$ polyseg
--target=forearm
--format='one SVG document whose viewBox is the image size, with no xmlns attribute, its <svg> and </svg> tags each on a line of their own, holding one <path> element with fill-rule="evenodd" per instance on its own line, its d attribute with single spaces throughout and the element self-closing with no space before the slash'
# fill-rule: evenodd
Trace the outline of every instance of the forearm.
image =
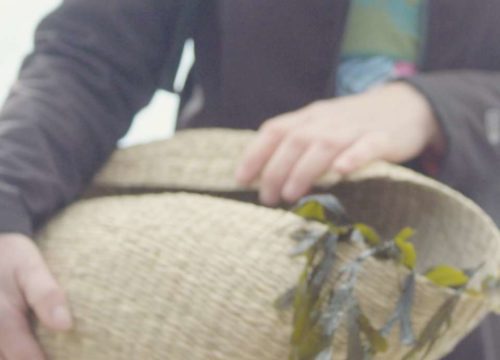
<svg viewBox="0 0 500 360">
<path fill-rule="evenodd" d="M 116 141 L 127 129 L 134 114 L 148 102 L 159 81 L 159 74 L 168 50 L 170 29 L 168 24 L 170 16 L 175 16 L 175 6 L 160 0 L 135 1 L 127 0 L 116 6 L 98 0 L 69 0 L 43 21 L 37 30 L 34 51 L 25 62 L 19 77 L 0 115 L 0 231 L 14 231 L 30 234 L 39 223 L 78 194 L 114 148 Z"/>
</svg>

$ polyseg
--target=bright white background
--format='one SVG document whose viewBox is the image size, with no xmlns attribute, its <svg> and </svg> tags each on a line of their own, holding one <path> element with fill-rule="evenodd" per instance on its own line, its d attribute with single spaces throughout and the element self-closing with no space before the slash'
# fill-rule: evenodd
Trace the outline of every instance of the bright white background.
<svg viewBox="0 0 500 360">
<path fill-rule="evenodd" d="M 32 47 L 32 37 L 34 29 L 41 18 L 60 3 L 60 0 L 0 0 L 0 105 L 4 101 L 10 87 L 15 80 L 21 61 Z M 162 91 L 158 91 L 149 106 L 141 111 L 135 119 L 131 129 L 125 138 L 121 140 L 121 145 L 129 145 L 167 137 L 172 133 L 178 100 L 176 96 Z M 184 59 L 184 70 L 189 67 L 192 57 L 192 50 Z"/>
</svg>

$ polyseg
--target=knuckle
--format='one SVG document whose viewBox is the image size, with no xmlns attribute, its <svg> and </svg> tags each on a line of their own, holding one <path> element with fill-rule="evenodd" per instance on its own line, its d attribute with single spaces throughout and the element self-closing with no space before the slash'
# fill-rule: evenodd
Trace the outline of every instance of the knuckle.
<svg viewBox="0 0 500 360">
<path fill-rule="evenodd" d="M 312 137 L 308 132 L 304 131 L 295 131 L 289 135 L 286 140 L 287 141 L 287 145 L 294 148 L 303 148 L 307 146 L 311 141 Z"/>
<path fill-rule="evenodd" d="M 276 120 L 270 120 L 265 122 L 260 126 L 259 131 L 264 134 L 271 137 L 275 137 L 275 138 L 283 136 L 285 132 L 285 128 L 281 123 Z"/>
<path fill-rule="evenodd" d="M 311 120 L 319 120 L 324 118 L 327 117 L 330 112 L 328 108 L 328 104 L 326 100 L 319 100 L 314 102 L 309 105 L 304 109 L 308 116 Z"/>
<path fill-rule="evenodd" d="M 307 105 L 304 109 L 308 111 L 313 113 L 315 112 L 324 110 L 325 104 L 326 103 L 325 100 L 317 100 Z"/>
<path fill-rule="evenodd" d="M 323 151 L 334 151 L 345 146 L 349 141 L 348 137 L 340 133 L 332 135 L 326 134 L 322 134 L 319 139 L 315 142 L 318 148 Z"/>
<path fill-rule="evenodd" d="M 326 151 L 330 151 L 335 149 L 341 146 L 342 142 L 341 138 L 340 138 L 333 136 L 332 137 L 322 136 L 322 137 L 316 140 L 315 145 L 319 150 Z"/>
</svg>

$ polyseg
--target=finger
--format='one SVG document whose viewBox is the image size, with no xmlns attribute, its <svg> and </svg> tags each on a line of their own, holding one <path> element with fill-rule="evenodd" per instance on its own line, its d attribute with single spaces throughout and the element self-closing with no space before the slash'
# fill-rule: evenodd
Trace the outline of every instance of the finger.
<svg viewBox="0 0 500 360">
<path fill-rule="evenodd" d="M 256 139 L 247 147 L 242 160 L 236 172 L 236 180 L 243 185 L 248 185 L 257 178 L 283 139 L 290 130 L 294 128 L 295 123 L 298 121 L 296 114 L 286 114 L 265 122 L 259 131 Z"/>
<path fill-rule="evenodd" d="M 20 268 L 17 274 L 19 286 L 25 297 L 26 301 L 42 324 L 53 330 L 69 330 L 72 326 L 72 320 L 65 297 L 63 292 L 49 271 L 44 261 L 39 253 L 34 253 L 28 264 L 30 265 Z"/>
<path fill-rule="evenodd" d="M 303 154 L 307 149 L 309 140 L 305 134 L 294 133 L 286 138 L 280 145 L 266 165 L 263 171 L 260 186 L 260 201 L 267 205 L 276 205 L 280 199 L 283 186 L 285 182 L 297 161 L 301 158 Z"/>
<path fill-rule="evenodd" d="M 252 142 L 246 151 L 244 156 L 236 173 L 236 180 L 243 185 L 248 185 L 256 179 L 261 171 L 261 170 L 273 153 L 281 141 L 281 137 L 270 133 L 262 133 Z"/>
<path fill-rule="evenodd" d="M 0 310 L 0 347 L 4 360 L 41 360 L 45 359 L 42 350 L 34 338 L 25 315 L 18 310 L 3 305 Z"/>
<path fill-rule="evenodd" d="M 282 196 L 287 202 L 295 202 L 309 191 L 314 182 L 318 178 L 330 169 L 333 160 L 338 152 L 342 150 L 342 148 L 335 148 L 327 144 L 322 143 L 318 143 L 313 145 L 309 148 L 295 165 L 289 176 L 283 189 Z"/>
<path fill-rule="evenodd" d="M 375 160 L 383 158 L 387 148 L 387 139 L 384 133 L 372 133 L 364 136 L 359 139 L 341 153 L 340 153 L 333 165 L 333 170 L 343 174 L 348 174 Z"/>
</svg>

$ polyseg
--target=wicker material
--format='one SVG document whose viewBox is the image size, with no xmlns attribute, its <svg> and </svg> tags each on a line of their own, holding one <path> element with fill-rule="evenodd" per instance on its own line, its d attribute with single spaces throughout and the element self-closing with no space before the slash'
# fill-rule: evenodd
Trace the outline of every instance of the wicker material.
<svg viewBox="0 0 500 360">
<path fill-rule="evenodd" d="M 44 349 L 52 360 L 185 359 L 287 359 L 291 319 L 279 317 L 272 305 L 274 299 L 296 281 L 302 266 L 302 260 L 289 258 L 287 254 L 293 243 L 289 235 L 308 224 L 289 213 L 235 201 L 199 195 L 166 193 L 150 195 L 117 196 L 80 201 L 53 220 L 40 236 L 40 244 L 50 266 L 67 291 L 76 317 L 76 329 L 68 334 L 56 335 L 37 328 Z M 485 264 L 479 277 L 497 271 L 500 237 L 497 228 L 479 208 L 459 194 L 434 181 L 399 167 L 380 164 L 366 169 L 328 188 L 341 198 L 354 218 L 372 224 L 388 236 L 394 235 L 401 227 L 409 225 L 416 228 L 415 244 L 419 255 L 419 270 L 443 262 L 464 268 Z M 173 189 L 195 189 L 199 191 L 233 193 L 233 198 L 244 195 L 231 178 L 241 151 L 253 135 L 249 132 L 214 130 L 199 130 L 184 133 L 172 140 L 119 151 L 96 179 L 91 193 L 146 192 Z M 368 260 L 357 288 L 362 308 L 377 326 L 381 326 L 392 312 L 406 271 L 387 262 Z M 438 342 L 427 359 L 438 359 L 446 353 L 482 319 L 492 304 L 484 300 L 463 295 L 450 329 Z M 417 334 L 450 293 L 418 278 L 413 321 Z M 408 349 L 399 347 L 396 329 L 392 334 L 390 351 L 378 358 L 399 360 Z M 340 264 L 361 250 L 351 245 L 343 245 L 339 250 Z M 341 331 L 336 340 L 337 359 L 344 358 L 345 334 Z M 170 154 L 183 160 L 172 160 Z"/>
<path fill-rule="evenodd" d="M 199 191 L 218 191 L 223 192 L 244 190 L 234 181 L 234 173 L 245 147 L 254 138 L 254 131 L 247 131 L 224 129 L 202 129 L 196 130 L 181 131 L 173 138 L 167 141 L 158 141 L 121 150 L 116 152 L 109 162 L 95 178 L 92 192 L 115 192 L 148 191 L 162 189 L 181 189 Z M 325 184 L 330 184 L 338 180 L 338 176 L 330 174 L 320 181 Z"/>
</svg>

